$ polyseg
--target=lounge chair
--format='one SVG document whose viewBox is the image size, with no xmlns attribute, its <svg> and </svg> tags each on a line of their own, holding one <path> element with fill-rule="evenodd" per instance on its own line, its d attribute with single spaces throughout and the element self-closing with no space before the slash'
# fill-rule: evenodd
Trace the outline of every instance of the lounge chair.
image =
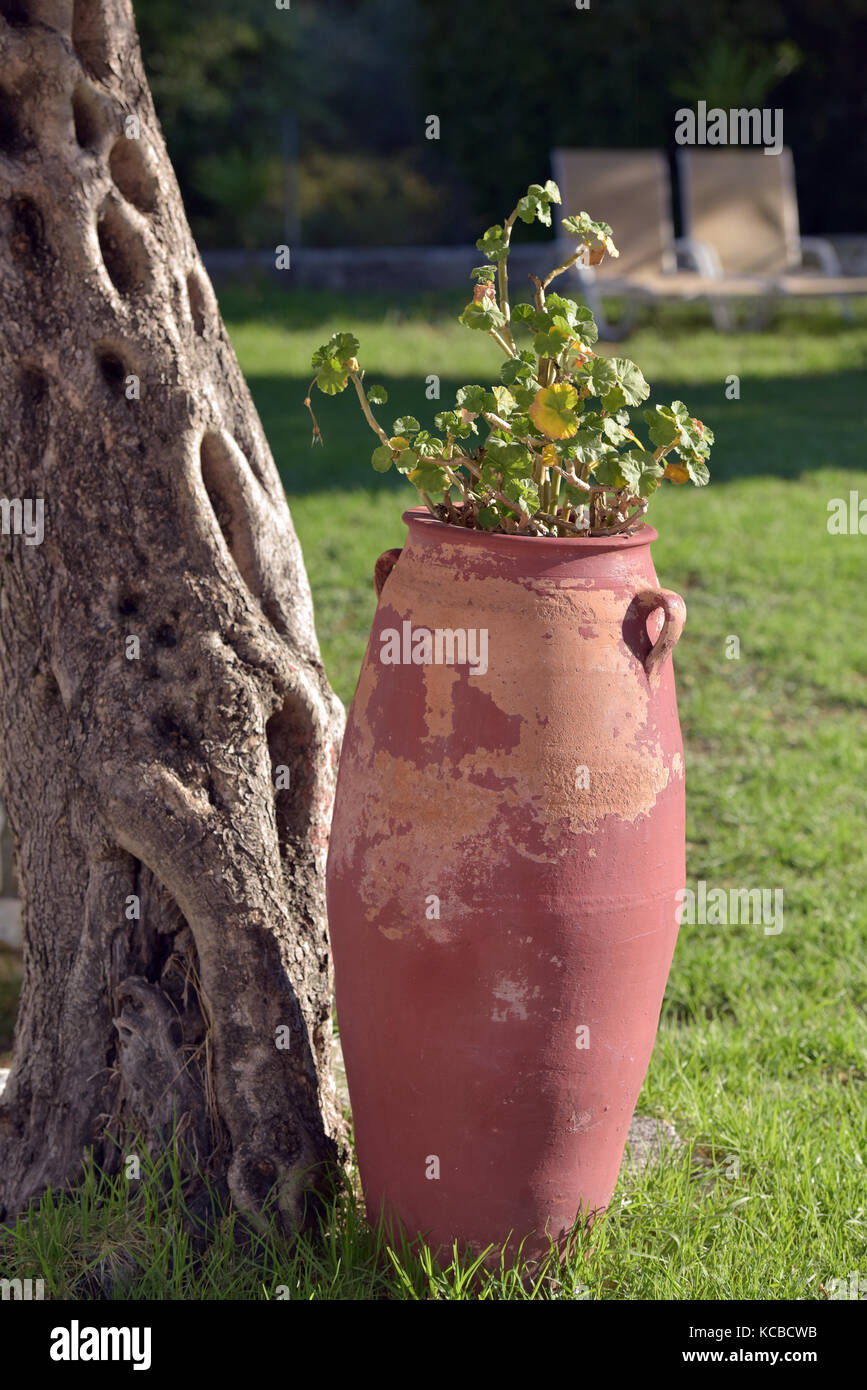
<svg viewBox="0 0 867 1390">
<path fill-rule="evenodd" d="M 707 301 L 717 328 L 731 328 L 730 300 L 764 298 L 773 292 L 769 277 L 758 275 L 724 275 L 702 245 L 691 238 L 675 238 L 671 215 L 671 191 L 667 157 L 656 150 L 602 150 L 556 149 L 552 153 L 553 172 L 563 198 L 562 214 L 571 216 L 583 210 L 611 224 L 620 255 L 618 259 L 605 258 L 598 268 L 576 267 L 573 272 L 581 293 L 596 317 L 602 338 L 622 337 L 631 327 L 638 303 L 663 300 L 683 302 Z M 609 322 L 603 308 L 603 295 L 627 299 L 627 316 L 615 325 Z M 566 252 L 575 245 L 564 239 L 559 248 Z M 690 269 L 678 268 L 686 261 Z"/>
<path fill-rule="evenodd" d="M 791 151 L 786 147 L 776 156 L 767 155 L 761 150 L 688 148 L 678 152 L 678 170 L 683 221 L 693 241 L 701 243 L 707 264 L 716 275 L 765 275 L 773 281 L 769 309 L 781 298 L 839 298 L 846 316 L 852 318 L 850 298 L 867 294 L 867 277 L 843 276 L 836 252 L 828 240 L 800 236 L 794 165 Z M 818 267 L 810 270 L 805 263 L 810 258 Z"/>
</svg>

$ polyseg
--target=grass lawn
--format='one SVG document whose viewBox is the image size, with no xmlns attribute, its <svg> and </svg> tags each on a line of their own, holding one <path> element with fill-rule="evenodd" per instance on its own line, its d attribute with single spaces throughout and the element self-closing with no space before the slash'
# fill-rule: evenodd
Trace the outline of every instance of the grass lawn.
<svg viewBox="0 0 867 1390">
<path fill-rule="evenodd" d="M 829 1281 L 867 1270 L 867 1110 L 865 1106 L 867 859 L 867 536 L 829 536 L 827 503 L 856 489 L 867 499 L 864 443 L 867 308 L 847 327 L 835 306 L 791 311 L 768 333 L 719 336 L 698 310 L 650 313 L 628 343 L 607 349 L 635 359 L 653 385 L 653 400 L 681 398 L 716 431 L 710 489 L 665 488 L 650 504 L 660 582 L 685 596 L 690 618 L 675 657 L 687 763 L 688 883 L 784 890 L 784 930 L 773 936 L 751 926 L 683 926 L 664 1006 L 660 1034 L 638 1109 L 673 1121 L 685 1145 L 619 1192 L 571 1268 L 529 1290 L 514 1281 L 491 1279 L 486 1297 L 820 1299 Z M 311 351 L 337 327 L 356 330 L 368 375 L 390 389 L 384 421 L 409 411 L 426 424 L 464 382 L 491 380 L 498 354 L 487 339 L 453 322 L 463 297 L 420 295 L 392 309 L 382 297 L 286 293 L 266 286 L 224 289 L 222 307 L 285 483 L 313 587 L 320 640 L 332 682 L 345 701 L 352 695 L 374 606 L 371 576 L 379 552 L 402 541 L 401 511 L 414 500 L 405 481 L 371 472 L 372 438 L 351 395 L 314 399 L 326 446 L 312 450 L 304 405 Z M 264 1297 L 282 1283 L 293 1298 L 478 1298 L 454 1275 L 438 1276 L 405 1259 L 381 1256 L 350 1202 L 332 1221 L 326 1243 L 289 1254 L 277 1244 L 254 1259 L 218 1243 L 204 1260 L 172 1247 L 159 1223 L 148 1233 L 129 1194 L 117 1188 L 109 1201 L 49 1199 L 16 1238 L 15 1271 L 44 1276 L 60 1296 L 74 1287 L 85 1257 L 93 1267 L 134 1243 L 137 1252 L 123 1297 Z M 429 376 L 441 378 L 441 406 L 424 395 Z M 740 379 L 740 399 L 726 400 L 725 381 Z M 725 655 L 731 636 L 739 638 L 739 658 Z"/>
</svg>

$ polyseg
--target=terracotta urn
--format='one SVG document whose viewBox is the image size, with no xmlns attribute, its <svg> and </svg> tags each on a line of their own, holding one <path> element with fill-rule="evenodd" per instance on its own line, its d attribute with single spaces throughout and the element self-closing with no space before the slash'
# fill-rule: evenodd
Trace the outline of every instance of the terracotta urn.
<svg viewBox="0 0 867 1390">
<path fill-rule="evenodd" d="M 686 620 L 683 599 L 659 587 L 651 556 L 652 527 L 624 537 L 559 539 L 491 534 L 442 524 L 422 509 L 407 512 L 408 542 L 376 563 L 378 606 L 341 754 L 327 876 L 338 1015 L 367 1211 L 440 1248 L 474 1251 L 507 1243 L 535 1258 L 607 1206 L 616 1184 L 627 1132 L 650 1059 L 678 928 L 678 893 L 684 886 L 684 762 L 670 655 Z"/>
</svg>

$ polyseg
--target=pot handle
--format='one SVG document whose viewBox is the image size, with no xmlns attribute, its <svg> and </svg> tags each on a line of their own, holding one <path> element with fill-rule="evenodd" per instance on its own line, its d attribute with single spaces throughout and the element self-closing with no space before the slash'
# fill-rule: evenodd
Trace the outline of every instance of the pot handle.
<svg viewBox="0 0 867 1390">
<path fill-rule="evenodd" d="M 378 597 L 380 596 L 384 585 L 391 572 L 402 553 L 402 549 L 390 549 L 383 553 L 376 562 L 374 570 L 374 586 Z"/>
<path fill-rule="evenodd" d="M 664 622 L 659 636 L 644 659 L 644 666 L 652 690 L 658 685 L 662 670 L 682 632 L 687 614 L 684 599 L 672 590 L 645 590 L 635 597 L 645 619 L 658 608 L 663 608 Z"/>
</svg>

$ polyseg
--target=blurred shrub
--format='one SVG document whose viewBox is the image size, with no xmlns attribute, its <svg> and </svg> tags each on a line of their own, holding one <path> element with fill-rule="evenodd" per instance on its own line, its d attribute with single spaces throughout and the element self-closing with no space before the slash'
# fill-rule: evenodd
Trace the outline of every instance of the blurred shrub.
<svg viewBox="0 0 867 1390">
<path fill-rule="evenodd" d="M 279 159 L 258 157 L 240 148 L 230 148 L 219 153 L 211 154 L 193 161 L 190 178 L 193 187 L 211 206 L 212 212 L 199 214 L 200 233 L 206 228 L 205 238 L 210 244 L 220 246 L 237 246 L 253 250 L 274 241 L 280 225 L 283 203 L 283 165 Z"/>
<path fill-rule="evenodd" d="M 738 43 L 730 38 L 718 35 L 711 39 L 707 46 L 695 55 L 691 69 L 670 83 L 670 92 L 693 108 L 699 100 L 704 100 L 708 106 L 728 110 L 741 107 L 763 107 L 769 96 L 784 78 L 801 66 L 804 56 L 794 43 L 783 41 L 768 52 Z"/>
<path fill-rule="evenodd" d="M 672 147 L 675 109 L 703 98 L 711 104 L 783 106 L 785 138 L 795 152 L 803 227 L 806 232 L 867 230 L 867 85 L 862 74 L 867 41 L 867 0 L 701 0 L 606 0 L 580 12 L 571 0 L 475 0 L 471 10 L 457 0 L 303 0 L 280 12 L 269 0 L 212 0 L 207 7 L 177 5 L 177 0 L 134 0 L 151 87 L 196 234 L 204 244 L 275 245 L 284 236 L 281 155 L 287 116 L 297 130 L 303 237 L 323 245 L 470 239 L 479 224 L 499 219 L 517 189 L 544 175 L 547 150 L 560 145 Z M 425 140 L 425 117 L 439 116 L 441 139 Z"/>
<path fill-rule="evenodd" d="M 335 153 L 323 150 L 304 158 L 300 168 L 300 207 L 305 239 L 318 246 L 345 245 L 348 230 L 357 244 L 390 245 L 440 242 L 448 238 L 454 209 L 419 168 L 415 150 L 389 155 Z"/>
</svg>

